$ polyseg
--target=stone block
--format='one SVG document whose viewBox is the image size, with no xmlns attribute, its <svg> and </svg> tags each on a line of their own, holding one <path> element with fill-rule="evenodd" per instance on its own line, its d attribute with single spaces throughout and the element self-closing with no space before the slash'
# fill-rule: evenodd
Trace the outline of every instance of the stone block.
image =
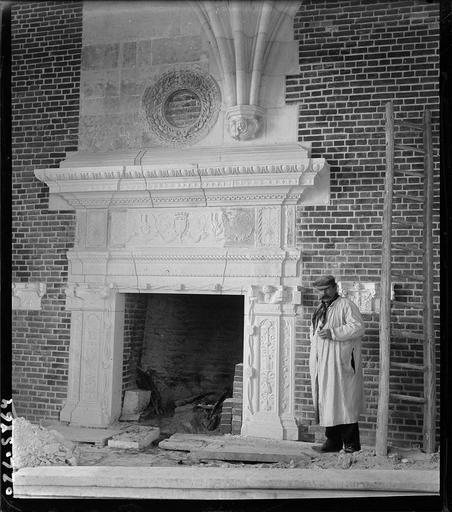
<svg viewBox="0 0 452 512">
<path fill-rule="evenodd" d="M 82 69 L 107 69 L 116 68 L 118 64 L 119 44 L 104 44 L 85 46 L 82 50 Z"/>
<path fill-rule="evenodd" d="M 185 37 L 173 38 L 166 38 L 156 39 L 153 41 L 152 64 L 155 65 L 168 63 L 189 62 L 199 60 L 202 51 L 201 38 L 200 36 L 183 36 Z"/>
<path fill-rule="evenodd" d="M 136 42 L 125 42 L 123 45 L 123 56 L 122 67 L 127 68 L 134 67 L 137 63 L 137 47 Z"/>
<path fill-rule="evenodd" d="M 130 449 L 141 449 L 146 447 L 159 438 L 160 434 L 160 429 L 157 427 L 132 426 L 125 431 L 111 438 L 108 442 L 108 446 L 113 448 Z"/>
<path fill-rule="evenodd" d="M 149 403 L 151 395 L 151 391 L 147 390 L 136 389 L 132 390 L 126 391 L 124 396 L 123 403 L 121 419 L 123 419 L 130 415 L 134 415 L 141 412 L 146 408 Z"/>
<path fill-rule="evenodd" d="M 152 63 L 152 41 L 148 40 L 149 41 L 139 41 L 137 48 L 137 63 L 139 67 L 146 66 L 150 66 Z"/>
</svg>

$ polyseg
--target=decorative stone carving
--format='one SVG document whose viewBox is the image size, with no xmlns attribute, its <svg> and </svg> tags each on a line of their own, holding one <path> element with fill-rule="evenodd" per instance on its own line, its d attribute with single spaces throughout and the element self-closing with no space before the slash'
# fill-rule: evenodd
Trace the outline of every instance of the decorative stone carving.
<svg viewBox="0 0 452 512">
<path fill-rule="evenodd" d="M 78 161 L 76 157 L 59 169 L 38 169 L 34 174 L 48 185 L 51 199 L 50 207 L 60 208 L 64 204 L 66 209 L 109 209 L 138 208 L 207 206 L 211 207 L 282 206 L 286 207 L 303 203 L 303 192 L 312 187 L 328 187 L 328 180 L 317 180 L 318 175 L 328 173 L 328 165 L 324 159 L 310 159 L 307 150 L 296 144 L 256 146 L 247 150 L 228 147 L 214 148 L 189 148 L 163 153 L 156 150 L 148 155 L 147 151 L 117 158 L 125 164 L 120 167 L 101 160 Z"/>
<path fill-rule="evenodd" d="M 146 89 L 142 102 L 147 122 L 150 130 L 160 143 L 167 146 L 178 146 L 192 144 L 203 138 L 210 130 L 216 122 L 221 102 L 220 91 L 216 81 L 209 75 L 192 70 L 169 71 L 160 77 L 156 83 Z M 184 94 L 195 105 L 191 109 L 192 114 L 184 120 L 179 121 L 173 114 L 172 104 L 176 101 L 183 101 Z M 174 96 L 179 95 L 180 99 Z"/>
<path fill-rule="evenodd" d="M 297 305 L 301 304 L 301 290 L 297 287 L 277 286 L 267 285 L 260 286 L 251 286 L 250 295 L 255 304 L 281 304 L 283 303 Z"/>
<path fill-rule="evenodd" d="M 75 283 L 68 283 L 68 285 L 64 290 L 66 297 L 66 309 L 71 310 L 103 310 L 110 306 L 110 303 L 114 296 L 116 289 L 115 285 L 113 284 L 101 286 L 93 286 L 83 283 L 79 284 Z"/>
<path fill-rule="evenodd" d="M 255 226 L 254 213 L 254 209 L 229 208 L 231 209 L 223 209 L 223 218 L 225 229 L 225 233 L 226 243 L 229 245 L 254 245 L 254 232 Z"/>
<path fill-rule="evenodd" d="M 86 247 L 93 248 L 105 247 L 107 240 L 107 210 L 100 210 L 96 209 L 87 211 L 87 215 L 86 240 Z"/>
<path fill-rule="evenodd" d="M 264 109 L 260 107 L 252 105 L 238 105 L 228 109 L 226 112 L 226 118 L 228 125 L 228 130 L 232 138 L 236 140 L 248 140 L 256 138 L 261 130 L 264 116 Z"/>
<path fill-rule="evenodd" d="M 119 418 L 121 407 L 121 388 L 123 336 L 124 295 L 117 292 L 116 286 L 91 286 L 73 283 L 66 289 L 68 309 L 72 309 L 71 335 L 68 389 L 68 397 L 60 415 L 61 421 L 68 421 L 76 425 L 93 426 L 98 427 L 110 424 Z"/>
<path fill-rule="evenodd" d="M 225 232 L 222 210 L 216 209 L 212 211 L 188 210 L 172 210 L 158 209 L 154 211 L 149 209 L 131 210 L 127 218 L 128 232 L 131 233 L 127 243 L 138 246 L 197 245 L 206 245 L 215 246 L 224 244 Z"/>
<path fill-rule="evenodd" d="M 295 205 L 303 202 L 303 191 L 308 187 L 318 187 L 317 174 L 328 172 L 326 161 L 309 159 L 309 148 L 283 144 L 271 146 L 183 149 L 177 150 L 141 150 L 133 154 L 106 157 L 74 155 L 58 169 L 36 170 L 36 175 L 48 184 L 51 196 L 77 211 L 77 245 L 66 254 L 70 264 L 65 306 L 72 312 L 68 397 L 61 414 L 61 420 L 87 426 L 107 426 L 119 417 L 121 406 L 122 329 L 124 320 L 123 299 L 125 293 L 197 293 L 245 295 L 243 422 L 242 434 L 281 439 L 298 439 L 294 408 L 295 320 L 301 305 L 300 280 L 301 253 L 295 246 Z"/>
<path fill-rule="evenodd" d="M 380 287 L 379 283 L 371 282 L 362 282 L 342 281 L 338 283 L 338 291 L 340 295 L 349 299 L 356 304 L 362 313 L 369 314 L 379 312 L 379 306 L 380 300 L 379 291 Z"/>
<path fill-rule="evenodd" d="M 12 283 L 12 310 L 41 310 L 41 300 L 46 292 L 46 283 L 37 282 L 35 283 Z"/>
<path fill-rule="evenodd" d="M 259 246 L 274 246 L 280 244 L 281 226 L 281 209 L 277 207 L 258 208 L 257 225 L 257 238 Z"/>
<path fill-rule="evenodd" d="M 260 398 L 259 402 L 261 411 L 273 411 L 275 407 L 275 356 L 277 340 L 276 326 L 274 321 L 265 318 L 260 324 L 258 328 L 258 335 L 260 350 L 260 363 L 259 380 Z"/>
<path fill-rule="evenodd" d="M 301 300 L 301 292 L 299 287 L 291 287 L 267 285 L 250 286 L 247 296 L 248 302 L 247 314 L 248 326 L 245 334 L 244 367 L 244 401 L 242 434 L 260 437 L 273 437 L 281 439 L 298 439 L 298 431 L 294 417 L 293 376 L 294 372 L 295 320 Z"/>
</svg>

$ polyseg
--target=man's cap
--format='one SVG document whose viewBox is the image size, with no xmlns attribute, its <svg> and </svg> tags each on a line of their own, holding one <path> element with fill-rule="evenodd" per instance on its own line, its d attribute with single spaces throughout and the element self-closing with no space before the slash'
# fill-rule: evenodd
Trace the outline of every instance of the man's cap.
<svg viewBox="0 0 452 512">
<path fill-rule="evenodd" d="M 318 288 L 326 288 L 330 286 L 331 285 L 336 285 L 335 277 L 332 275 L 325 275 L 313 282 L 313 287 Z"/>
</svg>

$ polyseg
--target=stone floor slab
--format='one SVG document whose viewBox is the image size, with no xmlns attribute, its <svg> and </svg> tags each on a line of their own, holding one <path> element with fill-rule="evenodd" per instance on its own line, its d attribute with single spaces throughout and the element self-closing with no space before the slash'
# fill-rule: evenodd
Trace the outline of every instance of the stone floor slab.
<svg viewBox="0 0 452 512">
<path fill-rule="evenodd" d="M 100 497 L 123 498 L 133 497 L 137 498 L 192 499 L 234 499 L 300 497 L 351 496 L 370 495 L 406 495 L 437 494 L 439 490 L 439 475 L 438 471 L 412 470 L 403 471 L 385 470 L 362 471 L 358 470 L 330 470 L 316 471 L 301 469 L 240 468 L 234 469 L 190 467 L 108 467 L 104 466 L 86 467 L 71 467 L 50 466 L 34 468 L 22 468 L 13 475 L 13 486 L 14 496 L 19 498 L 44 497 L 78 497 L 95 498 Z"/>
<path fill-rule="evenodd" d="M 124 430 L 125 426 L 111 427 L 107 429 L 99 428 L 93 428 L 73 426 L 64 425 L 59 423 L 45 425 L 48 430 L 55 430 L 61 433 L 66 439 L 74 442 L 89 443 L 94 443 L 98 445 L 104 446 L 110 438 L 120 433 Z"/>
</svg>

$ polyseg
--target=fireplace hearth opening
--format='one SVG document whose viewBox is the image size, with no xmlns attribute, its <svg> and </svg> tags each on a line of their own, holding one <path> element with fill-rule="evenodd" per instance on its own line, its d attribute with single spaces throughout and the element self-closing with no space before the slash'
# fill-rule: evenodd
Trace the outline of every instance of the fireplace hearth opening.
<svg viewBox="0 0 452 512">
<path fill-rule="evenodd" d="M 139 389 L 150 391 L 149 403 L 135 418 L 139 423 L 159 426 L 163 433 L 187 432 L 198 433 L 217 432 L 239 434 L 241 425 L 244 311 L 244 297 L 239 295 L 164 294 L 149 293 L 145 294 L 126 294 L 125 303 L 123 385 L 123 398 L 126 391 Z"/>
</svg>

